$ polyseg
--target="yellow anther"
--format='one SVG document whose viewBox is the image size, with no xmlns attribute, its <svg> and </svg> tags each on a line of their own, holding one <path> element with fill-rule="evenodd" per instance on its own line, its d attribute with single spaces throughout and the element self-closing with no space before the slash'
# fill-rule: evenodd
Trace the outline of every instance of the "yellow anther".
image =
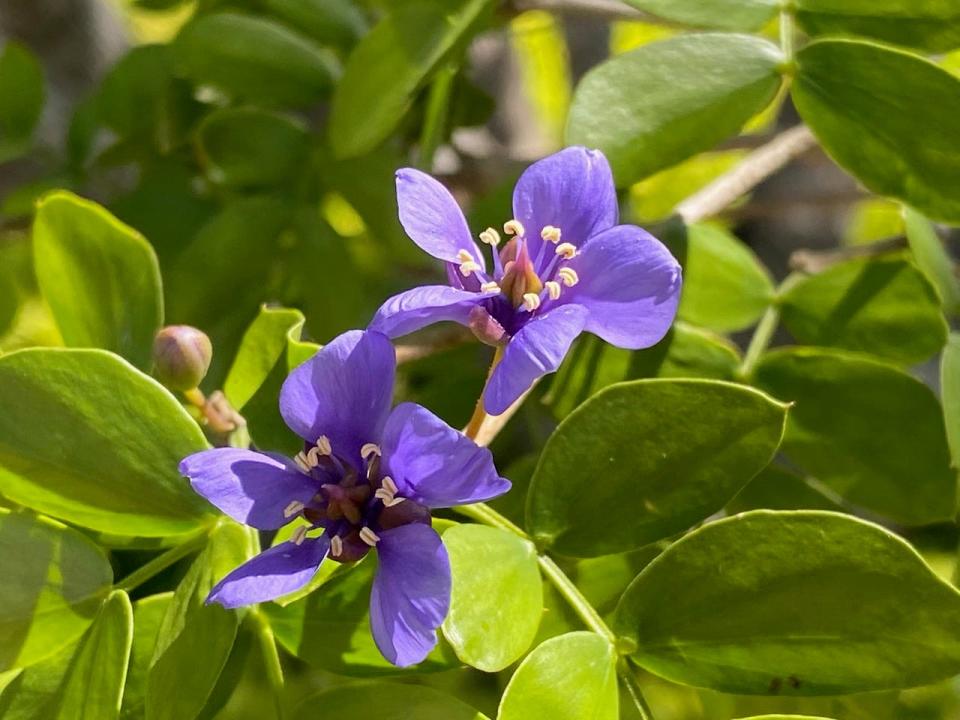
<svg viewBox="0 0 960 720">
<path fill-rule="evenodd" d="M 484 243 L 494 247 L 498 246 L 501 241 L 500 234 L 493 228 L 491 227 L 480 233 L 479 238 Z"/>
<path fill-rule="evenodd" d="M 523 305 L 525 309 L 532 312 L 538 308 L 541 303 L 539 295 L 536 293 L 526 293 L 522 296 L 523 300 Z"/>
<path fill-rule="evenodd" d="M 569 260 L 576 256 L 577 252 L 576 247 L 570 243 L 565 242 L 558 245 L 555 252 L 560 256 L 567 260 Z"/>
<path fill-rule="evenodd" d="M 338 536 L 333 536 L 330 541 L 330 553 L 332 557 L 338 557 L 342 554 L 343 546 L 342 539 Z"/>
<path fill-rule="evenodd" d="M 494 292 L 498 293 L 502 291 L 498 283 L 494 281 L 490 281 L 482 284 L 481 287 L 481 292 L 487 293 L 488 292 Z"/>
<path fill-rule="evenodd" d="M 316 442 L 316 447 L 320 455 L 327 456 L 332 455 L 332 448 L 331 443 L 328 437 L 324 435 L 320 435 Z"/>
<path fill-rule="evenodd" d="M 389 508 L 397 505 L 405 501 L 405 498 L 401 497 L 395 497 L 384 501 L 384 506 Z"/>
<path fill-rule="evenodd" d="M 521 237 L 525 236 L 525 229 L 521 222 L 515 219 L 511 219 L 504 224 L 503 229 L 506 234 L 511 235 L 515 235 Z"/>
<path fill-rule="evenodd" d="M 306 455 L 306 462 L 309 468 L 315 468 L 319 463 L 320 450 L 315 446 L 310 448 Z"/>
<path fill-rule="evenodd" d="M 285 508 L 283 513 L 285 518 L 291 517 L 301 512 L 305 507 L 304 503 L 297 501 L 291 501 Z"/>
<path fill-rule="evenodd" d="M 545 287 L 548 293 L 549 299 L 555 300 L 559 298 L 561 294 L 561 287 L 559 283 L 555 281 L 548 281 L 545 283 Z"/>
<path fill-rule="evenodd" d="M 291 537 L 291 542 L 299 546 L 303 543 L 306 537 L 307 527 L 303 525 L 299 525 L 294 531 Z"/>
<path fill-rule="evenodd" d="M 555 244 L 559 242 L 561 236 L 561 232 L 560 228 L 550 225 L 546 225 L 541 232 L 541 236 L 543 239 Z"/>
<path fill-rule="evenodd" d="M 457 254 L 457 258 L 460 263 L 464 263 L 474 261 L 474 257 L 469 251 L 465 249 L 460 249 Z"/>
<path fill-rule="evenodd" d="M 365 443 L 361 448 L 361 457 L 365 460 L 369 460 L 373 457 L 379 457 L 381 454 L 381 449 L 376 443 Z"/>
<path fill-rule="evenodd" d="M 465 277 L 469 277 L 473 272 L 478 272 L 482 269 L 479 264 L 473 261 L 469 261 L 462 263 L 459 267 L 460 273 Z"/>
<path fill-rule="evenodd" d="M 359 536 L 363 542 L 373 547 L 380 541 L 380 537 L 368 527 L 362 527 L 359 532 Z"/>
<path fill-rule="evenodd" d="M 557 275 L 565 286 L 572 287 L 579 282 L 579 276 L 574 269 L 567 267 L 562 267 L 557 271 Z"/>
</svg>

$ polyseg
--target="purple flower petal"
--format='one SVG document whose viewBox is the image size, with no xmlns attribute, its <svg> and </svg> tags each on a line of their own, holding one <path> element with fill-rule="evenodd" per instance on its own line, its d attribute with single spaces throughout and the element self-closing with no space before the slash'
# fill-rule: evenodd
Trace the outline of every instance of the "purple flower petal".
<svg viewBox="0 0 960 720">
<path fill-rule="evenodd" d="M 467 326 L 470 311 L 493 293 L 482 294 L 445 286 L 434 285 L 414 288 L 391 297 L 379 308 L 370 324 L 370 329 L 380 332 L 392 338 L 398 337 L 415 331 L 435 322 L 452 321 Z"/>
<path fill-rule="evenodd" d="M 329 539 L 325 535 L 317 538 L 308 538 L 299 545 L 288 541 L 271 548 L 249 560 L 229 574 L 213 588 L 207 598 L 206 602 L 219 604 L 226 608 L 234 608 L 255 603 L 269 601 L 300 589 L 310 581 L 328 552 Z"/>
<path fill-rule="evenodd" d="M 621 225 L 593 237 L 570 263 L 579 276 L 579 284 L 565 291 L 563 298 L 590 310 L 585 329 L 616 346 L 629 349 L 647 348 L 659 342 L 669 329 L 675 317 L 682 283 L 680 266 L 664 245 L 650 234 L 636 226 Z"/>
<path fill-rule="evenodd" d="M 317 484 L 301 472 L 294 463 L 284 458 L 237 448 L 216 448 L 195 453 L 182 460 L 179 466 L 180 472 L 190 479 L 193 489 L 234 520 L 259 529 L 267 530 L 276 529 L 288 523 L 290 519 L 284 516 L 284 509 L 292 501 L 307 502 L 318 490 Z"/>
<path fill-rule="evenodd" d="M 378 441 L 391 406 L 395 373 L 395 351 L 388 338 L 379 332 L 350 331 L 339 336 L 290 373 L 282 387 L 280 395 L 280 412 L 288 426 L 308 442 L 315 442 L 320 435 L 326 435 L 337 453 L 355 458 L 364 443 Z"/>
<path fill-rule="evenodd" d="M 493 415 L 501 414 L 540 377 L 558 369 L 572 342 L 584 328 L 588 314 L 586 308 L 572 304 L 566 304 L 549 310 L 544 314 L 529 321 L 507 344 L 502 358 L 491 375 L 483 396 L 485 411 Z"/>
<path fill-rule="evenodd" d="M 514 189 L 513 202 L 514 215 L 525 227 L 531 257 L 537 257 L 541 243 L 540 231 L 547 225 L 559 227 L 562 233 L 561 242 L 569 242 L 577 246 L 583 245 L 591 236 L 615 225 L 618 220 L 618 207 L 615 187 L 609 164 L 602 152 L 576 146 L 567 148 L 532 164 L 523 172 Z"/>
<path fill-rule="evenodd" d="M 422 249 L 434 257 L 459 265 L 463 261 L 457 257 L 460 250 L 466 250 L 481 267 L 485 269 L 484 257 L 473 240 L 462 212 L 449 190 L 436 180 L 427 174 L 411 168 L 404 168 L 396 172 L 397 196 L 400 222 L 409 237 Z"/>
<path fill-rule="evenodd" d="M 402 403 L 394 409 L 386 423 L 382 446 L 384 472 L 390 476 L 398 486 L 400 495 L 432 508 L 436 508 L 489 500 L 510 490 L 510 481 L 498 476 L 490 450 L 481 447 L 423 407 L 412 403 Z"/>
<path fill-rule="evenodd" d="M 372 633 L 378 647 L 385 658 L 396 666 L 404 667 L 421 662 L 437 643 L 437 630 L 442 623 L 449 609 L 451 589 L 451 574 L 448 556 L 438 534 L 429 525 L 409 524 L 381 532 L 377 547 L 379 564 L 370 597 L 370 618 Z"/>
</svg>

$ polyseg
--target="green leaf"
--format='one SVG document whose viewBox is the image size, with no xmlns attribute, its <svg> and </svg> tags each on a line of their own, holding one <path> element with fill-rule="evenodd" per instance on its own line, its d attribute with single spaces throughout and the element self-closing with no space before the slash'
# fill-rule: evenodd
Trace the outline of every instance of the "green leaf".
<svg viewBox="0 0 960 720">
<path fill-rule="evenodd" d="M 153 337 L 162 324 L 163 312 L 159 266 L 153 249 L 139 233 L 120 222 L 99 205 L 62 191 L 49 194 L 39 203 L 33 230 L 34 260 L 39 286 L 52 311 L 66 344 L 75 347 L 97 347 L 121 354 L 142 370 L 150 370 Z"/>
<path fill-rule="evenodd" d="M 194 421 L 168 391 L 115 355 L 99 350 L 33 348 L 0 356 L 0 463 L 0 493 L 18 503 L 102 532 L 149 537 L 190 533 L 207 520 L 208 505 L 192 489 L 176 468 L 183 457 L 206 447 L 205 439 Z"/>
<path fill-rule="evenodd" d="M 432 688 L 379 681 L 356 683 L 331 688 L 311 695 L 303 700 L 294 712 L 296 717 L 309 717 L 319 708 L 330 708 L 339 720 L 405 720 L 409 719 L 424 720 L 487 720 L 483 714 L 461 701 Z"/>
<path fill-rule="evenodd" d="M 199 84 L 210 85 L 233 98 L 270 106 L 304 106 L 320 100 L 331 87 L 339 71 L 337 60 L 331 52 L 284 26 L 268 19 L 225 12 L 204 15 L 184 27 L 173 43 L 176 67 L 179 73 Z"/>
<path fill-rule="evenodd" d="M 756 323 L 772 300 L 774 289 L 770 274 L 750 249 L 734 236 L 719 226 L 698 224 L 688 227 L 685 239 L 677 253 L 683 265 L 684 281 L 678 316 L 691 323 L 720 332 L 726 332 L 744 329 Z"/>
<path fill-rule="evenodd" d="M 632 657 L 646 669 L 678 683 L 743 694 L 828 695 L 921 685 L 955 675 L 960 669 L 960 593 L 936 576 L 907 543 L 880 527 L 846 515 L 817 511 L 756 511 L 708 524 L 676 542 L 642 571 L 623 596 L 615 614 L 614 630 L 637 647 Z"/>
<path fill-rule="evenodd" d="M 0 150 L 0 162 L 28 151 L 33 134 L 42 113 L 45 93 L 43 69 L 35 55 L 23 45 L 14 41 L 7 41 L 0 56 Z"/>
<path fill-rule="evenodd" d="M 776 14 L 780 6 L 779 0 L 625 0 L 630 4 L 644 11 L 673 22 L 695 27 L 712 28 L 737 31 L 750 31 L 759 29 Z"/>
<path fill-rule="evenodd" d="M 274 604 L 265 604 L 261 608 L 268 618 L 277 638 L 286 650 L 312 665 L 341 675 L 370 676 L 421 672 L 434 672 L 461 666 L 459 662 L 442 642 L 424 661 L 412 669 L 397 668 L 382 657 L 373 640 L 369 620 L 369 596 L 377 566 L 375 557 L 372 552 L 364 560 L 333 575 L 320 590 L 284 607 Z"/>
<path fill-rule="evenodd" d="M 582 338 L 552 383 L 548 399 L 557 418 L 563 418 L 587 398 L 614 383 L 627 380 L 656 377 L 665 378 L 707 378 L 721 380 L 733 380 L 740 363 L 737 347 L 725 338 L 677 320 L 664 339 L 654 347 L 639 352 L 617 348 L 592 338 Z"/>
<path fill-rule="evenodd" d="M 161 623 L 148 674 L 146 692 L 146 720 L 181 720 L 195 717 L 202 710 L 216 683 L 231 651 L 239 623 L 238 614 L 216 604 L 206 605 L 205 600 L 214 584 L 253 555 L 254 549 L 251 534 L 247 529 L 228 521 L 224 521 L 211 535 L 207 547 L 196 560 L 177 588 Z"/>
<path fill-rule="evenodd" d="M 606 639 L 592 632 L 574 632 L 550 639 L 538 646 L 520 665 L 509 681 L 500 703 L 497 720 L 581 720 L 586 717 L 595 720 L 616 720 L 619 716 L 619 701 L 617 685 L 615 650 Z"/>
<path fill-rule="evenodd" d="M 944 311 L 950 314 L 954 314 L 960 311 L 960 284 L 954 272 L 954 263 L 931 223 L 919 213 L 906 206 L 903 211 L 907 239 L 915 261 L 938 290 Z"/>
<path fill-rule="evenodd" d="M 956 506 L 956 476 L 950 465 L 944 422 L 936 397 L 926 385 L 891 365 L 862 356 L 814 348 L 792 348 L 771 352 L 762 358 L 756 370 L 756 384 L 782 400 L 797 402 L 791 411 L 782 447 L 789 458 L 851 502 L 904 524 L 917 525 L 953 518 Z"/>
<path fill-rule="evenodd" d="M 303 345 L 312 355 L 316 346 L 298 341 L 304 319 L 300 310 L 264 307 L 244 335 L 241 345 L 224 383 L 224 391 L 233 406 L 247 419 L 251 436 L 258 447 L 288 451 L 292 454 L 301 449 L 302 441 L 287 428 L 279 413 L 278 399 L 281 386 L 290 371 L 299 364 L 304 354 Z"/>
<path fill-rule="evenodd" d="M 825 495 L 813 480 L 801 476 L 782 468 L 771 465 L 762 471 L 727 504 L 725 511 L 729 514 L 757 509 L 790 510 L 807 509 L 840 511 L 841 507 Z"/>
<path fill-rule="evenodd" d="M 943 52 L 960 47 L 960 7 L 951 0 L 795 0 L 793 6 L 799 23 L 811 36 L 844 34 L 861 35 L 903 45 L 925 49 L 934 52 Z"/>
<path fill-rule="evenodd" d="M 960 114 L 960 80 L 930 61 L 902 50 L 872 43 L 849 40 L 822 40 L 809 44 L 797 53 L 798 70 L 791 90 L 798 111 L 830 156 L 874 193 L 899 198 L 933 219 L 960 220 L 960 175 L 957 171 L 960 126 L 954 121 Z"/>
<path fill-rule="evenodd" d="M 818 274 L 803 278 L 789 287 L 781 297 L 782 322 L 800 343 L 869 352 L 902 364 L 919 363 L 939 351 L 946 341 L 947 329 L 936 290 L 922 273 L 907 258 L 895 257 L 859 258 L 839 263 Z"/>
<path fill-rule="evenodd" d="M 231 187 L 258 187 L 276 185 L 297 179 L 297 171 L 307 158 L 309 137 L 303 125 L 280 114 L 253 108 L 224 108 L 205 117 L 198 130 L 197 141 L 207 174 L 213 181 Z"/>
<path fill-rule="evenodd" d="M 0 587 L 0 671 L 28 666 L 50 656 L 79 637 L 91 623 L 112 583 L 112 570 L 102 551 L 83 535 L 58 523 L 23 513 L 13 513 L 0 509 L 0 574 L 4 579 Z"/>
<path fill-rule="evenodd" d="M 454 3 L 411 2 L 396 8 L 375 26 L 358 44 L 348 59 L 343 76 L 334 93 L 329 130 L 330 143 L 337 158 L 355 157 L 374 148 L 392 132 L 408 110 L 415 94 L 428 80 L 435 70 L 463 48 L 482 15 L 493 3 L 489 0 L 458 0 Z"/>
<path fill-rule="evenodd" d="M 588 73 L 578 86 L 568 119 L 567 142 L 598 148 L 607 154 L 619 186 L 626 185 L 716 145 L 719 141 L 736 134 L 743 124 L 772 101 L 780 85 L 779 65 L 784 61 L 778 48 L 765 40 L 750 36 L 706 33 L 680 36 L 646 45 L 601 64 Z"/>
<path fill-rule="evenodd" d="M 107 599 L 93 624 L 81 643 L 71 663 L 67 674 L 58 690 L 58 712 L 50 717 L 59 720 L 71 720 L 75 718 L 86 720 L 115 720 L 119 717 L 121 701 L 126 677 L 133 635 L 133 611 L 127 593 L 115 590 Z"/>
<path fill-rule="evenodd" d="M 742 718 L 738 720 L 832 720 L 832 719 L 819 716 L 784 715 L 780 714 L 773 715 L 753 716 L 750 717 Z"/>
<path fill-rule="evenodd" d="M 531 543 L 501 529 L 469 524 L 453 526 L 443 534 L 443 542 L 449 555 L 453 582 L 450 609 L 443 626 L 444 635 L 460 659 L 467 664 L 487 672 L 501 671 L 524 655 L 534 640 L 543 610 L 542 584 L 538 568 L 536 548 Z"/>
<path fill-rule="evenodd" d="M 136 602 L 133 609 L 134 631 L 130 659 L 124 691 L 120 717 L 124 720 L 142 720 L 145 712 L 144 708 L 148 670 L 156 646 L 161 625 L 173 597 L 172 591 L 143 598 Z"/>
<path fill-rule="evenodd" d="M 941 392 L 947 439 L 950 450 L 953 468 L 960 468 L 960 334 L 951 333 L 941 358 L 940 376 Z"/>
<path fill-rule="evenodd" d="M 527 526 L 539 544 L 572 557 L 589 557 L 637 548 L 683 530 L 722 508 L 745 484 L 770 462 L 780 443 L 787 407 L 745 385 L 706 380 L 643 380 L 611 386 L 587 401 L 562 422 L 546 444 L 528 493 Z"/>
<path fill-rule="evenodd" d="M 309 36 L 321 44 L 346 48 L 356 42 L 366 31 L 367 25 L 363 12 L 349 0 L 259 0 L 259 6 L 263 11 L 276 17 L 291 27 Z"/>
<path fill-rule="evenodd" d="M 70 666 L 71 662 L 79 644 L 78 640 L 68 644 L 52 655 L 39 662 L 19 671 L 9 671 L 14 675 L 0 692 L 0 716 L 5 720 L 49 720 L 56 711 L 57 691 Z M 0 679 L 0 686 L 4 681 Z"/>
</svg>

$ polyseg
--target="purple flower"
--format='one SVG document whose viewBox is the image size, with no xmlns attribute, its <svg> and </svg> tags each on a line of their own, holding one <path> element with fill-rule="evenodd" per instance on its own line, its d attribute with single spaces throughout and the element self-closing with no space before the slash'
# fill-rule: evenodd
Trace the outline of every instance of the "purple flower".
<svg viewBox="0 0 960 720">
<path fill-rule="evenodd" d="M 230 573 L 213 588 L 207 600 L 230 608 L 270 600 L 305 586 L 325 558 L 341 562 L 354 562 L 376 547 L 380 561 L 371 593 L 370 618 L 374 638 L 383 655 L 398 667 L 419 663 L 437 643 L 436 632 L 449 608 L 451 581 L 448 555 L 430 523 L 430 509 L 487 500 L 508 491 L 510 482 L 498 476 L 489 451 L 480 447 L 421 406 L 406 402 L 391 410 L 396 356 L 388 337 L 376 332 L 351 331 L 340 336 L 291 373 L 281 389 L 280 410 L 286 424 L 304 440 L 304 449 L 293 459 L 244 449 L 220 448 L 195 453 L 182 461 L 179 468 L 200 494 L 233 519 L 262 530 L 278 529 L 299 516 L 307 521 L 290 540 L 270 548 Z"/>
<path fill-rule="evenodd" d="M 493 247 L 491 271 L 470 232 L 462 213 L 448 190 L 430 176 L 410 168 L 396 172 L 400 221 L 410 238 L 425 251 L 446 263 L 449 285 L 424 286 L 401 293 L 384 302 L 369 326 L 394 338 L 439 321 L 454 321 L 470 327 L 482 341 L 504 348 L 501 361 L 494 369 L 484 393 L 485 410 L 493 415 L 503 413 L 536 379 L 557 369 L 574 339 L 585 330 L 620 348 L 637 349 L 653 346 L 666 334 L 675 316 L 681 285 L 680 265 L 660 242 L 636 225 L 618 225 L 618 205 L 610 167 L 602 152 L 573 146 L 532 164 L 520 177 L 513 194 L 513 218 L 503 226 L 508 239 L 500 249 L 501 235 L 491 227 L 480 234 L 480 239 Z"/>
</svg>

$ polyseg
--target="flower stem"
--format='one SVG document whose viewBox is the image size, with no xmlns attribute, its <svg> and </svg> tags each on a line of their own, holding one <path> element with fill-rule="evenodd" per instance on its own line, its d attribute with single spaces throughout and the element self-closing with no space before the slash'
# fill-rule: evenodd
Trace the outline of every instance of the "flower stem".
<svg viewBox="0 0 960 720">
<path fill-rule="evenodd" d="M 472 439 L 476 438 L 484 421 L 487 417 L 483 403 L 483 393 L 482 391 L 477 401 L 473 414 L 463 432 L 468 437 Z M 487 375 L 484 391 L 496 367 L 502 359 L 504 352 L 504 346 L 497 347 Z"/>
<path fill-rule="evenodd" d="M 450 96 L 457 69 L 456 65 L 450 65 L 438 71 L 430 87 L 425 112 L 425 119 L 420 138 L 417 164 L 419 168 L 427 172 L 431 170 L 435 153 L 442 140 L 446 125 Z"/>
<path fill-rule="evenodd" d="M 652 720 L 653 714 L 642 693 L 642 690 L 632 669 L 627 658 L 620 658 L 617 665 L 618 674 L 625 684 L 642 720 Z"/>
<path fill-rule="evenodd" d="M 788 64 L 794 60 L 794 18 L 792 9 L 785 4 L 780 10 L 779 23 L 779 36 L 781 48 Z"/>
<path fill-rule="evenodd" d="M 115 585 L 116 589 L 129 592 L 155 576 L 183 558 L 202 548 L 207 541 L 208 531 L 206 529 L 189 537 L 182 543 L 162 553 L 128 575 Z"/>
<path fill-rule="evenodd" d="M 779 307 L 775 304 L 771 304 L 767 309 L 756 328 L 748 346 L 742 362 L 737 372 L 737 377 L 745 380 L 751 375 L 758 361 L 769 345 L 778 326 L 780 314 Z"/>
<path fill-rule="evenodd" d="M 538 556 L 538 564 L 545 575 L 589 629 L 607 639 L 611 644 L 616 645 L 616 637 L 597 612 L 576 586 L 557 564 L 549 556 L 542 554 Z"/>
<path fill-rule="evenodd" d="M 590 630 L 600 635 L 617 648 L 617 637 L 588 600 L 560 567 L 549 556 L 538 552 L 537 561 L 545 577 L 557 590 Z M 454 506 L 453 510 L 463 515 L 489 526 L 505 530 L 529 541 L 529 537 L 521 528 L 492 508 L 482 502 L 470 505 Z M 653 716 L 644 698 L 632 670 L 626 660 L 621 658 L 617 666 L 618 673 L 625 682 L 643 720 L 653 720 Z"/>
<path fill-rule="evenodd" d="M 260 647 L 268 681 L 271 687 L 275 706 L 277 720 L 284 720 L 285 715 L 283 702 L 284 678 L 274 635 L 266 617 L 256 608 L 253 613 L 256 624 L 256 632 Z"/>
</svg>

